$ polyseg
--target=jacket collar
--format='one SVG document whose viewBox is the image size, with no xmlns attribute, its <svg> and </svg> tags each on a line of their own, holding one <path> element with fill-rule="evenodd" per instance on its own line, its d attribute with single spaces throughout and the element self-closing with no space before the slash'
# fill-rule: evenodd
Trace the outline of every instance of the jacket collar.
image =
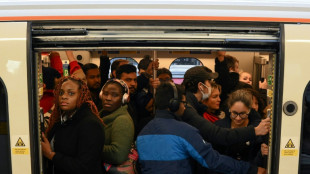
<svg viewBox="0 0 310 174">
<path fill-rule="evenodd" d="M 181 120 L 181 118 L 177 116 L 173 113 L 168 110 L 156 110 L 155 117 L 157 118 L 161 118 L 172 119 Z"/>
<path fill-rule="evenodd" d="M 204 104 L 200 103 L 199 103 L 197 99 L 193 93 L 187 91 L 186 94 L 186 99 L 187 101 L 199 114 L 200 115 L 202 116 L 204 112 L 205 112 L 207 108 Z"/>
<path fill-rule="evenodd" d="M 123 115 L 127 115 L 128 113 L 127 108 L 129 107 L 126 105 L 124 105 L 120 107 L 116 110 L 108 115 L 103 115 L 103 111 L 102 109 L 99 113 L 100 118 L 101 117 L 105 124 L 107 124 L 114 121 L 118 116 Z"/>
</svg>

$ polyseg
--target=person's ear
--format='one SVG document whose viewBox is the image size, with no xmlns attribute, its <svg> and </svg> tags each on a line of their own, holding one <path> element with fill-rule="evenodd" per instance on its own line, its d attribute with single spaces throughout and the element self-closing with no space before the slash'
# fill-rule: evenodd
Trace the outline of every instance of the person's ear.
<svg viewBox="0 0 310 174">
<path fill-rule="evenodd" d="M 229 72 L 235 72 L 234 68 L 230 67 L 229 70 Z"/>
<path fill-rule="evenodd" d="M 203 91 L 203 87 L 201 86 L 201 82 L 199 82 L 198 85 L 198 89 L 201 91 Z"/>
<path fill-rule="evenodd" d="M 116 78 L 116 70 L 113 70 L 112 73 L 114 78 Z"/>
</svg>

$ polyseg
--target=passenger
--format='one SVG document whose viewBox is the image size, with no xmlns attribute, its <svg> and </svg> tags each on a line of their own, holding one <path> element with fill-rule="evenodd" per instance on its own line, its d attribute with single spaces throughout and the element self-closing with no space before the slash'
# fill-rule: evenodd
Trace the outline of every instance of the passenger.
<svg viewBox="0 0 310 174">
<path fill-rule="evenodd" d="M 241 89 L 231 93 L 228 99 L 228 103 L 229 111 L 228 115 L 224 119 L 216 121 L 215 124 L 221 127 L 234 129 L 237 128 L 247 127 L 251 125 L 255 127 L 258 126 L 259 122 L 261 121 L 256 111 L 252 109 L 252 100 L 253 96 L 252 96 L 251 92 L 245 89 Z M 248 161 L 254 163 L 256 158 L 263 155 L 259 155 L 261 146 L 263 142 L 261 137 L 246 142 L 242 142 L 227 146 L 219 146 L 215 145 L 213 146 L 219 153 L 224 154 L 230 156 L 235 159 L 239 160 Z"/>
<path fill-rule="evenodd" d="M 81 67 L 84 65 L 76 61 L 76 59 L 75 59 L 72 51 L 66 51 L 66 54 L 68 59 L 70 63 L 69 64 L 69 72 L 71 76 L 73 76 L 82 80 L 86 83 L 87 83 L 86 76 L 83 71 Z"/>
<path fill-rule="evenodd" d="M 269 132 L 270 124 L 270 118 L 263 120 L 257 127 L 251 126 L 245 128 L 231 129 L 224 129 L 217 126 L 213 124 L 209 121 L 203 118 L 196 110 L 202 100 L 206 99 L 210 96 L 211 90 L 210 81 L 218 76 L 216 73 L 210 73 L 206 71 L 204 67 L 197 66 L 193 67 L 186 71 L 183 83 L 185 87 L 186 91 L 186 98 L 191 107 L 187 107 L 182 118 L 184 121 L 198 129 L 204 139 L 212 144 L 215 143 L 215 144 L 228 145 L 248 141 L 255 138 L 257 134 L 258 135 L 264 135 Z"/>
<path fill-rule="evenodd" d="M 111 71 L 110 78 L 113 79 L 111 78 L 116 78 L 116 71 L 119 66 L 126 64 L 130 63 L 128 62 L 130 61 L 122 59 L 118 59 L 114 61 L 111 66 Z"/>
<path fill-rule="evenodd" d="M 250 73 L 246 72 L 242 71 L 244 72 L 240 72 L 239 75 L 239 81 L 246 83 L 252 86 L 252 75 Z"/>
<path fill-rule="evenodd" d="M 139 75 L 137 79 L 138 87 L 137 86 L 137 91 L 139 92 L 144 89 L 144 90 L 148 90 L 149 86 L 150 80 L 154 80 L 150 77 L 153 77 L 155 69 L 156 70 L 158 70 L 159 64 L 158 58 L 154 61 L 151 60 L 149 56 L 145 56 L 139 63 L 138 65 Z"/>
<path fill-rule="evenodd" d="M 58 80 L 61 76 L 58 71 L 53 68 L 49 67 L 44 67 L 43 65 L 42 69 L 43 77 L 43 96 L 40 100 L 40 107 L 42 107 L 44 113 L 50 112 L 51 113 L 52 108 L 54 104 L 54 89 L 56 85 Z"/>
<path fill-rule="evenodd" d="M 137 95 L 136 99 L 137 107 L 139 114 L 140 117 L 139 120 L 138 132 L 152 119 L 154 118 L 153 107 L 154 109 L 154 102 L 153 97 L 154 89 L 156 89 L 160 83 L 159 79 L 157 78 L 154 79 L 153 76 L 154 71 L 158 69 L 159 64 L 158 59 L 155 61 L 150 60 L 149 58 L 146 58 L 141 60 L 138 67 L 143 68 L 147 67 L 146 69 L 137 79 L 138 86 L 137 87 Z"/>
<path fill-rule="evenodd" d="M 217 83 L 222 86 L 221 101 L 221 109 L 224 110 L 226 109 L 225 102 L 229 94 L 233 91 L 234 91 L 239 82 L 239 62 L 235 57 L 223 54 L 220 50 L 218 53 L 218 57 L 216 58 L 215 59 L 215 71 L 219 74 L 217 79 L 215 79 L 216 83 Z"/>
<path fill-rule="evenodd" d="M 264 119 L 266 118 L 266 114 L 265 114 L 264 110 L 266 106 L 262 98 L 260 93 L 257 91 L 251 88 L 246 88 L 245 90 L 249 91 L 251 93 L 252 97 L 252 107 L 255 111 L 259 113 L 261 118 Z"/>
<path fill-rule="evenodd" d="M 216 121 L 225 117 L 225 113 L 221 111 L 220 110 L 220 100 L 221 102 L 220 96 L 221 90 L 221 86 L 217 84 L 214 82 L 210 82 L 211 86 L 211 92 L 212 90 L 210 97 L 202 101 L 203 104 L 207 106 L 207 108 L 205 112 L 203 113 L 203 117 L 213 123 Z"/>
<path fill-rule="evenodd" d="M 102 51 L 100 58 L 100 65 L 99 67 L 101 80 L 100 90 L 102 87 L 106 82 L 109 78 L 109 74 L 110 66 L 111 63 L 109 58 L 107 54 L 109 52 L 105 51 Z"/>
<path fill-rule="evenodd" d="M 265 171 L 264 169 L 255 167 L 245 162 L 233 160 L 229 157 L 221 155 L 213 149 L 211 144 L 204 141 L 197 129 L 181 121 L 186 105 L 186 99 L 180 87 L 171 83 L 163 82 L 157 89 L 155 97 L 156 113 L 154 119 L 147 124 L 137 137 L 137 147 L 139 155 L 142 173 L 151 173 L 182 173 L 186 174 L 193 173 L 193 159 L 198 162 L 204 167 L 216 171 L 224 173 L 260 173 Z"/>
<path fill-rule="evenodd" d="M 138 65 L 138 71 L 139 75 L 140 75 L 145 72 L 148 67 L 148 66 L 152 61 L 150 55 L 145 55 L 143 59 L 141 59 Z"/>
<path fill-rule="evenodd" d="M 55 69 L 59 72 L 62 77 L 63 75 L 63 66 L 59 53 L 55 51 L 53 51 L 49 54 L 50 62 L 51 67 Z"/>
<path fill-rule="evenodd" d="M 310 172 L 310 135 L 309 137 L 310 131 L 310 84 L 309 82 L 306 86 L 304 93 L 303 100 L 303 110 L 304 110 L 303 114 L 303 118 L 302 127 L 303 125 L 302 134 L 302 139 L 300 159 L 300 174 L 309 174 Z"/>
<path fill-rule="evenodd" d="M 92 63 L 86 63 L 82 68 L 85 75 L 86 75 L 87 85 L 90 91 L 92 99 L 93 100 L 95 104 L 98 109 L 98 110 L 102 109 L 102 103 L 99 97 L 101 81 L 100 73 L 99 69 L 97 65 Z"/>
<path fill-rule="evenodd" d="M 105 145 L 103 149 L 102 155 L 106 168 L 109 168 L 110 165 L 120 165 L 127 161 L 130 150 L 134 141 L 134 125 L 132 120 L 127 110 L 127 106 L 129 94 L 129 90 L 125 82 L 121 80 L 117 79 L 109 79 L 103 87 L 100 93 L 102 100 L 103 109 L 99 113 L 104 123 L 106 124 L 105 129 Z"/>
<path fill-rule="evenodd" d="M 91 100 L 90 94 L 86 84 L 81 80 L 70 77 L 63 77 L 58 84 L 55 90 L 55 108 L 50 119 L 49 127 L 46 131 L 46 137 L 42 132 L 42 141 L 41 143 L 43 155 L 49 159 L 48 173 L 59 174 L 84 174 L 86 173 L 99 174 L 103 173 L 101 154 L 104 143 L 104 131 L 103 124 L 98 115 L 97 108 Z"/>
<path fill-rule="evenodd" d="M 172 74 L 169 69 L 165 68 L 161 68 L 157 70 L 157 77 L 159 78 L 160 82 L 173 82 L 172 78 Z"/>
<path fill-rule="evenodd" d="M 80 79 L 84 79 L 82 72 L 78 69 L 82 69 L 81 68 L 79 64 L 74 57 L 72 51 L 66 51 L 66 54 L 69 61 L 69 75 L 75 74 L 76 77 L 83 77 Z M 51 67 L 52 67 L 58 71 L 61 75 L 62 77 L 63 75 L 63 66 L 62 61 L 58 52 L 52 51 L 49 57 L 50 57 Z"/>
<path fill-rule="evenodd" d="M 130 64 L 124 64 L 119 67 L 116 72 L 116 78 L 122 80 L 126 83 L 129 88 L 130 94 L 130 99 L 128 105 L 128 112 L 130 115 L 134 123 L 135 129 L 135 140 L 138 130 L 137 131 L 138 126 L 139 116 L 137 109 L 136 98 L 137 92 L 136 94 L 137 86 L 137 70 L 135 66 Z"/>
</svg>

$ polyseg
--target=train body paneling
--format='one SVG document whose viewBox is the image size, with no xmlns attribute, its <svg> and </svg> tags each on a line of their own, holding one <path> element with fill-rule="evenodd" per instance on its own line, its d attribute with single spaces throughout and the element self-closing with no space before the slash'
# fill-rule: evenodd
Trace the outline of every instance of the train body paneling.
<svg viewBox="0 0 310 174">
<path fill-rule="evenodd" d="M 0 20 L 4 21 L 21 20 L 29 21 L 30 20 L 93 20 L 191 20 L 226 21 L 257 21 L 280 22 L 310 22 L 310 3 L 304 0 L 294 1 L 285 1 L 283 0 L 270 2 L 266 0 L 262 1 L 249 0 L 245 1 L 233 0 L 235 1 L 219 1 L 213 0 L 203 1 L 199 0 L 193 1 L 128 1 L 79 1 L 71 0 L 69 1 L 31 1 L 27 2 L 21 1 L 13 1 L 1 2 L 0 11 Z"/>
<path fill-rule="evenodd" d="M 30 133 L 29 124 L 31 120 L 29 120 L 29 114 L 28 81 L 27 50 L 27 22 L 0 22 L 0 50 L 1 54 L 0 61 L 0 76 L 7 90 L 9 124 L 7 125 L 9 129 L 8 134 L 10 137 L 10 147 L 12 163 L 12 173 L 20 173 L 31 174 L 31 164 Z M 20 137 L 23 143 L 17 144 Z M 4 144 L 2 144 L 2 148 L 6 148 Z"/>
<path fill-rule="evenodd" d="M 280 160 L 279 173 L 297 173 L 296 170 L 298 168 L 299 156 L 300 151 L 302 150 L 300 145 L 301 139 L 301 127 L 303 111 L 303 102 L 305 89 L 309 81 L 309 77 L 310 71 L 309 67 L 310 63 L 310 60 L 306 50 L 310 49 L 310 32 L 309 34 L 310 26 L 308 25 L 298 25 L 300 26 L 286 24 L 285 27 L 285 49 L 284 53 L 285 57 L 283 81 L 283 101 L 282 106 L 283 106 L 281 126 L 282 127 L 281 132 L 280 155 Z M 287 102 L 292 102 L 296 103 L 296 112 L 292 116 L 285 111 Z"/>
</svg>

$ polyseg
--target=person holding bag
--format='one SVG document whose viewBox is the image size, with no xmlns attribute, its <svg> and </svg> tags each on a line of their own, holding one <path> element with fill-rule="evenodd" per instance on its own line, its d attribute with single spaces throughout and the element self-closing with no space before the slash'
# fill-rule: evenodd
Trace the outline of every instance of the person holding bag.
<svg viewBox="0 0 310 174">
<path fill-rule="evenodd" d="M 134 147 L 134 126 L 133 121 L 129 114 L 127 110 L 127 104 L 129 100 L 129 90 L 125 82 L 121 80 L 117 79 L 110 79 L 106 83 L 102 88 L 100 93 L 100 97 L 102 101 L 102 109 L 99 114 L 105 124 L 105 144 L 103 149 L 102 156 L 104 163 L 105 168 L 107 173 L 136 173 L 135 166 L 135 162 L 137 161 L 138 155 Z"/>
</svg>

